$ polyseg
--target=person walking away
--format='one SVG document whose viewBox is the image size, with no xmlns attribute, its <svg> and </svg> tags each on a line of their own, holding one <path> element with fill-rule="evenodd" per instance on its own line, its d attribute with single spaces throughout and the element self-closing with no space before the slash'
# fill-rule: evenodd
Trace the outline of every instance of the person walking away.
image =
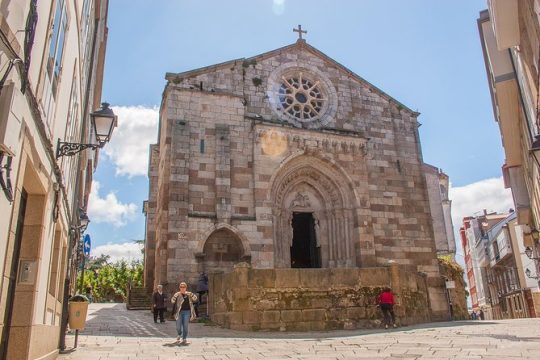
<svg viewBox="0 0 540 360">
<path fill-rule="evenodd" d="M 179 284 L 179 291 L 172 296 L 171 303 L 176 304 L 175 321 L 176 319 L 177 341 L 182 340 L 181 344 L 185 345 L 189 343 L 187 341 L 189 321 L 196 319 L 194 304 L 197 300 L 197 295 L 188 291 L 187 290 L 187 285 L 184 281 Z"/>
<path fill-rule="evenodd" d="M 164 317 L 164 313 L 166 309 L 165 302 L 166 296 L 163 292 L 163 288 L 162 284 L 157 286 L 157 291 L 153 293 L 153 311 L 154 323 L 157 323 L 158 316 L 159 314 L 160 323 L 164 323 L 165 322 Z"/>
<path fill-rule="evenodd" d="M 197 284 L 198 302 L 195 308 L 197 318 L 198 317 L 200 316 L 199 311 L 199 305 L 203 304 L 203 295 L 208 293 L 208 276 L 205 272 L 201 272 L 199 276 L 198 282 Z"/>
<path fill-rule="evenodd" d="M 395 323 L 395 315 L 393 309 L 395 302 L 394 297 L 392 291 L 389 287 L 385 287 L 378 298 L 378 304 L 380 307 L 384 317 L 385 329 L 387 329 L 391 324 L 394 328 L 398 326 Z"/>
</svg>

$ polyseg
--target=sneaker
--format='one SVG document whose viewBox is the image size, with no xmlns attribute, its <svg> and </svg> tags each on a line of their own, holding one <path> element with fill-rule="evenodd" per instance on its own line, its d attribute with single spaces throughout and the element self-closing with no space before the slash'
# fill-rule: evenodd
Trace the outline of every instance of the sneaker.
<svg viewBox="0 0 540 360">
<path fill-rule="evenodd" d="M 179 336 L 177 336 L 176 340 L 179 341 L 181 340 L 181 337 Z"/>
<path fill-rule="evenodd" d="M 184 345 L 187 345 L 191 343 L 189 342 L 185 339 L 183 339 L 181 343 Z"/>
</svg>

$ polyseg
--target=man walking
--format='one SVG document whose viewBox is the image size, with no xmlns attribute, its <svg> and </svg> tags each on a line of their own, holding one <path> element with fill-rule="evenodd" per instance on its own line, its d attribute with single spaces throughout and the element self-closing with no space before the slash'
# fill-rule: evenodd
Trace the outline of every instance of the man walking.
<svg viewBox="0 0 540 360">
<path fill-rule="evenodd" d="M 162 284 L 157 286 L 157 290 L 153 295 L 153 309 L 154 323 L 157 323 L 158 315 L 161 323 L 165 323 L 164 317 L 164 313 L 166 309 L 165 302 L 166 295 L 163 292 L 163 288 Z"/>
</svg>

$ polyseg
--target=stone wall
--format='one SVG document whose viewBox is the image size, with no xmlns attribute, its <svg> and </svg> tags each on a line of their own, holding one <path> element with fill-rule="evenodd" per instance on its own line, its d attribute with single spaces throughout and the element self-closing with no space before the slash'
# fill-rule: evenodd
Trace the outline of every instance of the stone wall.
<svg viewBox="0 0 540 360">
<path fill-rule="evenodd" d="M 447 290 L 449 298 L 453 305 L 453 320 L 460 320 L 469 319 L 469 316 L 466 298 L 467 296 L 463 274 L 463 270 L 455 261 L 451 261 L 449 257 L 446 257 L 446 262 L 444 258 L 439 258 L 440 272 L 442 277 L 455 282 L 455 288 Z"/>
<path fill-rule="evenodd" d="M 229 273 L 210 273 L 209 315 L 213 321 L 227 328 L 251 331 L 257 330 L 298 331 L 368 328 L 380 326 L 382 315 L 377 305 L 377 296 L 385 286 L 391 286 L 396 298 L 395 312 L 398 324 L 405 325 L 431 321 L 427 289 L 426 278 L 409 267 L 394 265 L 387 267 L 365 268 L 305 269 L 251 269 L 247 263 L 240 263 Z"/>
</svg>

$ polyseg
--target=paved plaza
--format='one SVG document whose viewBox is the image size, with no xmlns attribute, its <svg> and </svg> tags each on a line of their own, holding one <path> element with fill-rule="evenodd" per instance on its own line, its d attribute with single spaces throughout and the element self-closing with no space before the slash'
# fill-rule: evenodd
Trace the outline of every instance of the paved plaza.
<svg viewBox="0 0 540 360">
<path fill-rule="evenodd" d="M 388 330 L 366 330 L 296 333 L 257 332 L 253 333 L 234 331 L 198 323 L 190 324 L 190 344 L 185 346 L 177 345 L 174 321 L 168 321 L 163 324 L 154 324 L 150 311 L 127 311 L 124 304 L 91 304 L 86 328 L 79 336 L 79 346 L 75 351 L 59 356 L 60 360 L 93 359 L 196 359 L 200 360 L 255 359 L 463 359 L 540 359 L 540 319 L 527 319 L 496 321 L 469 321 L 434 323 Z M 72 346 L 74 342 L 74 335 L 67 335 L 67 345 Z"/>
</svg>

